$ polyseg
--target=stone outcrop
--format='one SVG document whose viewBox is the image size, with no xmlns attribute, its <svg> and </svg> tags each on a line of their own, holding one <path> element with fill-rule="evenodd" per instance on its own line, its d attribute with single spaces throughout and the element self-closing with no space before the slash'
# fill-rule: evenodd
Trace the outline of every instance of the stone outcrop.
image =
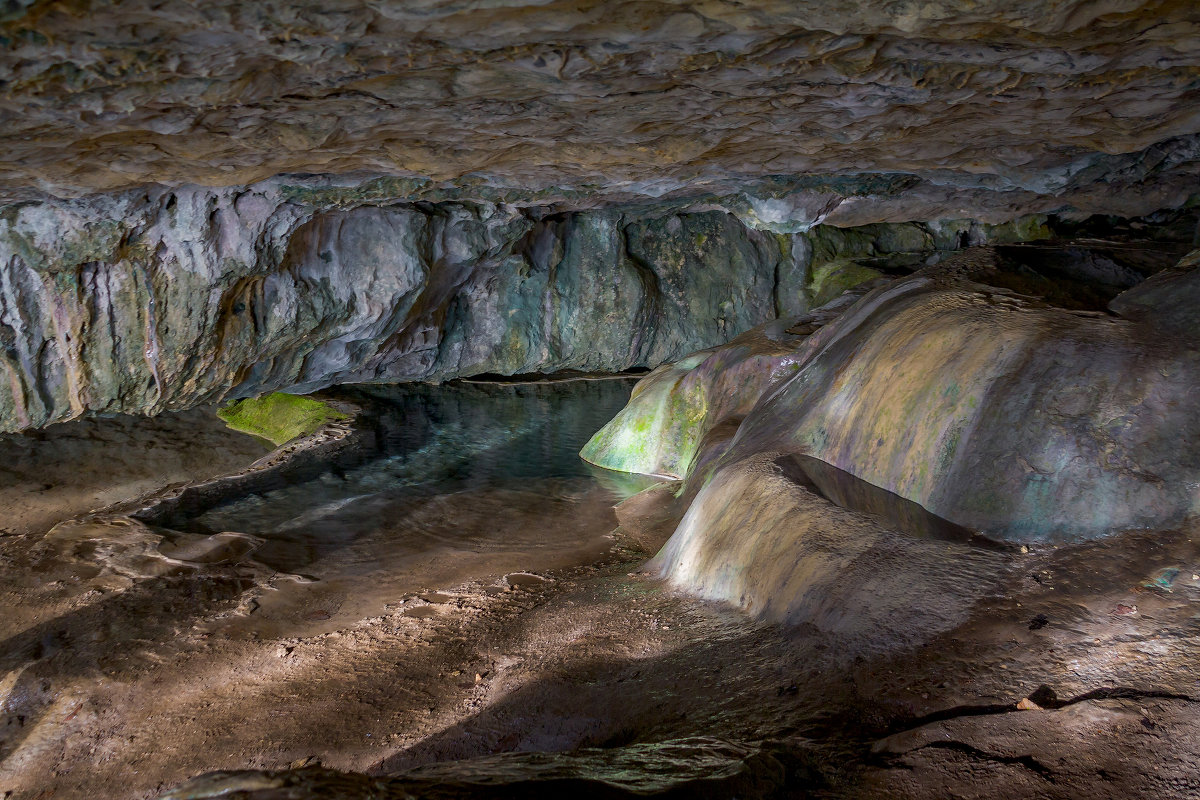
<svg viewBox="0 0 1200 800">
<path fill-rule="evenodd" d="M 1042 216 L 998 226 L 964 222 L 870 226 L 845 230 L 819 226 L 806 233 L 778 234 L 756 230 L 723 211 L 689 212 L 671 207 L 631 207 L 566 213 L 485 203 L 383 204 L 362 194 L 314 193 L 277 180 L 256 187 L 222 190 L 162 189 L 11 206 L 0 218 L 0 431 L 36 427 L 91 411 L 147 414 L 277 390 L 304 392 L 339 383 L 439 380 L 476 374 L 619 370 L 654 366 L 724 341 L 777 315 L 801 312 L 856 283 L 917 264 L 971 240 L 1012 240 L 1050 235 Z"/>
<path fill-rule="evenodd" d="M 605 467 L 687 477 L 691 510 L 659 559 L 665 574 L 684 585 L 705 587 L 734 602 L 780 589 L 803 568 L 800 555 L 781 566 L 769 553 L 802 543 L 805 514 L 779 514 L 745 487 L 768 485 L 763 469 L 809 498 L 821 496 L 854 510 L 888 514 L 871 491 L 892 497 L 882 505 L 914 506 L 960 538 L 976 531 L 998 540 L 1059 542 L 1098 537 L 1126 529 L 1175 527 L 1200 512 L 1196 382 L 1200 379 L 1200 356 L 1186 322 L 1195 307 L 1195 255 L 1111 299 L 1112 309 L 1131 312 L 1130 320 L 1094 310 L 1069 310 L 976 281 L 1036 283 L 1028 274 L 1005 272 L 994 250 L 971 251 L 907 277 L 877 286 L 836 315 L 809 314 L 786 327 L 778 322 L 646 376 L 628 407 L 584 449 L 584 457 Z M 723 574 L 749 572 L 747 558 L 789 573 L 754 588 L 732 589 Z M 776 490 L 781 507 L 793 503 Z"/>
<path fill-rule="evenodd" d="M 712 458 L 714 447 L 709 437 L 716 431 L 738 425 L 754 407 L 767 388 L 793 375 L 805 363 L 805 351 L 798 346 L 804 336 L 788 332 L 788 320 L 774 320 L 724 344 L 701 351 L 656 369 L 638 383 L 629 404 L 583 448 L 582 458 L 606 469 L 680 479 L 691 474 L 697 458 L 704 454 Z M 792 323 L 790 327 L 810 330 L 832 319 L 862 295 L 862 291 L 849 293 Z"/>
<path fill-rule="evenodd" d="M 1195 309 L 1196 254 L 1111 298 L 1110 308 L 1131 314 L 1129 319 L 1094 310 L 1069 310 L 978 281 L 1043 287 L 1051 297 L 1065 289 L 1042 272 L 1005 269 L 996 247 L 969 251 L 905 278 L 877 281 L 796 320 L 762 325 L 730 343 L 660 368 L 641 380 L 628 406 L 585 447 L 582 456 L 603 467 L 684 478 L 682 520 L 648 568 L 689 593 L 735 604 L 765 619 L 816 628 L 845 648 L 866 641 L 884 649 L 912 646 L 925 633 L 954 629 L 1008 568 L 1003 549 L 1016 543 L 1071 542 L 1137 529 L 1160 530 L 1193 523 L 1200 509 L 1200 400 L 1193 389 L 1200 377 L 1200 354 L 1188 322 Z"/>
</svg>

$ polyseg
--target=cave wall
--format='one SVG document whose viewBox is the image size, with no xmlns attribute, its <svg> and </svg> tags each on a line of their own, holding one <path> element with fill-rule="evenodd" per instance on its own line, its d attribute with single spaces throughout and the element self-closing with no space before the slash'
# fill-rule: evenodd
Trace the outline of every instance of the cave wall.
<svg viewBox="0 0 1200 800">
<path fill-rule="evenodd" d="M 0 430 L 36 427 L 90 412 L 152 413 L 281 389 L 304 392 L 337 383 L 437 380 L 476 374 L 619 370 L 654 366 L 719 343 L 780 314 L 796 314 L 886 270 L 909 268 L 936 252 L 983 240 L 1019 240 L 1050 235 L 1042 216 L 997 226 L 955 220 L 934 224 L 880 224 L 845 230 L 822 226 L 793 235 L 759 230 L 727 211 L 653 205 L 564 212 L 479 202 L 366 203 L 361 195 L 298 192 L 293 184 L 272 183 L 221 190 L 164 188 L 10 205 L 0 212 L 0 359 L 8 389 L 0 393 Z"/>
<path fill-rule="evenodd" d="M 458 375 L 653 366 L 721 342 L 774 316 L 800 314 L 858 283 L 919 263 L 894 256 L 1045 236 L 1044 218 L 1079 221 L 1096 214 L 1134 217 L 1200 204 L 1200 12 L 1191 0 L 855 2 L 525 2 L 521 0 L 284 3 L 16 0 L 0 6 L 0 373 L 0 431 L 39 426 L 91 411 L 148 413 L 278 389 L 305 391 L 336 382 L 446 379 Z"/>
</svg>

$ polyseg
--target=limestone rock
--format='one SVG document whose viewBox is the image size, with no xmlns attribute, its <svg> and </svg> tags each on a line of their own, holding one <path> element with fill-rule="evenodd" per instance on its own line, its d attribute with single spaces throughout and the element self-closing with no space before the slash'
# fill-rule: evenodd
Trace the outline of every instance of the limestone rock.
<svg viewBox="0 0 1200 800">
<path fill-rule="evenodd" d="M 690 475 L 699 456 L 713 457 L 710 433 L 723 424 L 738 424 L 750 412 L 768 387 L 795 373 L 805 358 L 798 344 L 808 334 L 837 315 L 862 295 L 862 291 L 848 294 L 791 323 L 777 319 L 745 333 L 726 344 L 692 354 L 683 359 L 660 367 L 638 383 L 628 404 L 619 415 L 594 436 L 580 453 L 585 460 L 607 469 L 676 478 Z"/>
<path fill-rule="evenodd" d="M 1192 253 L 1173 268 L 1162 271 L 1114 298 L 1109 305 L 1112 311 L 1124 317 L 1137 320 L 1159 332 L 1188 341 L 1194 346 L 1200 339 L 1200 249 Z"/>
<path fill-rule="evenodd" d="M 1200 353 L 1183 339 L 1163 338 L 1153 323 L 1118 319 L 1086 311 L 1068 311 L 970 281 L 991 269 L 987 259 L 971 254 L 871 291 L 830 323 L 780 349 L 773 363 L 788 368 L 763 372 L 761 381 L 749 385 L 700 373 L 688 379 L 722 393 L 719 397 L 676 395 L 680 408 L 666 401 L 665 455 L 641 463 L 690 465 L 697 458 L 694 428 L 709 429 L 727 417 L 745 414 L 727 451 L 702 476 L 693 476 L 700 504 L 713 476 L 764 453 L 800 454 L 822 461 L 957 524 L 999 539 L 1063 541 L 1100 536 L 1120 529 L 1172 526 L 1200 511 L 1194 487 L 1200 479 L 1198 403 L 1193 387 L 1200 378 Z M 584 451 L 602 466 L 621 466 L 612 443 L 624 441 L 629 422 L 651 429 L 657 420 L 627 410 Z M 1158 295 L 1157 313 L 1171 321 L 1192 312 L 1190 294 Z M 726 359 L 743 359 L 744 344 L 734 343 Z M 719 348 L 706 354 L 703 364 L 721 365 Z M 648 409 L 642 392 L 629 408 Z M 654 391 L 663 378 L 651 375 L 646 391 Z M 1164 277 L 1163 282 L 1191 274 L 1183 270 Z"/>
<path fill-rule="evenodd" d="M 217 190 L 164 188 L 18 205 L 0 215 L 0 368 L 7 390 L 0 393 L 0 431 L 34 427 L 92 412 L 149 414 L 279 390 L 301 393 L 338 383 L 444 380 L 458 376 L 653 367 L 729 339 L 780 314 L 802 313 L 833 291 L 884 270 L 904 269 L 959 243 L 938 234 L 945 226 L 877 225 L 843 231 L 818 227 L 806 233 L 775 234 L 748 227 L 727 211 L 690 212 L 684 207 L 628 207 L 559 213 L 540 208 L 473 202 L 399 203 L 363 190 L 347 193 L 272 181 L 257 186 Z M 980 237 L 1007 236 L 1010 227 L 961 222 Z M 830 261 L 853 265 L 818 283 L 814 278 Z M 1024 228 L 1030 236 L 1043 236 L 1045 217 L 1033 217 Z"/>
<path fill-rule="evenodd" d="M 277 194 L 165 190 L 123 197 L 97 219 L 95 203 L 80 201 L 23 206 L 0 223 L 0 357 L 10 390 L 0 394 L 0 427 L 15 430 L 93 411 L 145 413 L 286 388 L 299 393 L 334 383 L 448 378 L 466 374 L 579 370 L 618 370 L 673 359 L 698 346 L 709 346 L 775 315 L 775 264 L 782 256 L 779 241 L 718 212 L 629 221 L 616 211 L 539 218 L 508 207 L 453 204 L 317 211 L 281 201 Z"/>
<path fill-rule="evenodd" d="M 837 506 L 788 477 L 769 453 L 742 458 L 709 473 L 672 537 L 647 567 L 684 591 L 708 599 L 734 603 L 755 616 L 775 622 L 815 627 L 832 646 L 851 655 L 909 647 L 965 621 L 973 602 L 995 588 L 1005 566 L 1004 554 L 967 543 L 908 536 L 880 525 L 874 516 Z"/>
<path fill-rule="evenodd" d="M 810 358 L 797 376 L 758 406 L 739 431 L 738 452 L 776 450 L 808 454 L 907 499 L 955 523 L 1002 538 L 1060 541 L 1101 535 L 1119 529 L 1176 524 L 1197 510 L 1196 484 L 1197 399 L 1191 388 L 1200 377 L 1200 352 L 1165 346 L 1130 323 L 1040 307 L 995 292 L 935 287 L 916 279 L 878 291 L 812 338 Z"/>
<path fill-rule="evenodd" d="M 240 186 L 288 173 L 356 174 L 459 192 L 459 199 L 516 201 L 521 194 L 572 207 L 666 197 L 736 196 L 742 218 L 778 232 L 797 232 L 823 220 L 840 225 L 971 217 L 998 223 L 1026 213 L 1071 211 L 1133 215 L 1181 205 L 1195 192 L 1200 126 L 1196 76 L 1200 61 L 1200 13 L 1191 0 L 937 0 L 933 2 L 728 0 L 606 3 L 493 0 L 381 2 L 235 2 L 19 0 L 5 5 L 0 30 L 0 200 L 20 200 L 158 185 Z"/>
</svg>

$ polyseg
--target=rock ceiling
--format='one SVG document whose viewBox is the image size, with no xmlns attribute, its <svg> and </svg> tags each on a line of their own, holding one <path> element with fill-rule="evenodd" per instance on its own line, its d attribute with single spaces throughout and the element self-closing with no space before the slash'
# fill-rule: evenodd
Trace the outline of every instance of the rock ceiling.
<svg viewBox="0 0 1200 800">
<path fill-rule="evenodd" d="M 463 195 L 498 191 L 548 204 L 593 204 L 641 198 L 721 196 L 742 192 L 765 223 L 791 218 L 853 224 L 879 219 L 949 216 L 1008 217 L 1027 211 L 1141 213 L 1185 203 L 1200 185 L 1200 7 L 1192 0 L 811 0 L 613 2 L 508 0 L 327 0 L 320 2 L 10 0 L 3 5 L 0 69 L 0 200 L 126 189 L 150 183 L 233 186 L 293 173 L 363 177 L 396 176 Z"/>
</svg>

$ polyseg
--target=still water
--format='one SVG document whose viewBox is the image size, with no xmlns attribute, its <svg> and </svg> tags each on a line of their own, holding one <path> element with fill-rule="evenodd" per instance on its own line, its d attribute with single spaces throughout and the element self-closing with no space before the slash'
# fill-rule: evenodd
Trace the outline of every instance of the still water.
<svg viewBox="0 0 1200 800">
<path fill-rule="evenodd" d="M 355 445 L 282 482 L 229 492 L 155 520 L 91 519 L 60 525 L 25 555 L 14 537 L 0 556 L 0 580 L 8 626 L 0 656 L 0 789 L 31 800 L 51 786 L 59 798 L 148 797 L 214 770 L 278 770 L 301 764 L 280 778 L 253 772 L 200 777 L 165 798 L 470 797 L 792 797 L 870 748 L 894 721 L 863 716 L 898 707 L 897 724 L 985 700 L 1005 709 L 1043 682 L 1068 699 L 1102 686 L 1147 685 L 1182 694 L 1193 685 L 1200 563 L 1194 531 L 1137 532 L 1076 546 L 1026 552 L 978 548 L 990 571 L 969 571 L 961 553 L 975 538 L 824 465 L 798 460 L 775 464 L 784 477 L 840 506 L 879 518 L 851 525 L 813 497 L 804 504 L 818 536 L 786 541 L 788 558 L 809 557 L 814 569 L 797 591 L 817 610 L 787 631 L 665 591 L 638 572 L 644 552 L 620 551 L 613 504 L 644 483 L 591 470 L 576 452 L 628 400 L 632 379 L 529 384 L 465 383 L 344 390 L 363 410 Z M 142 452 L 137 425 L 121 425 L 92 451 L 73 443 L 74 463 L 104 468 L 119 453 Z M 929 603 L 963 612 L 951 631 L 927 623 Z M 203 427 L 178 420 L 155 440 Z M 311 758 L 340 773 L 310 770 Z M 879 649 L 903 637 L 905 648 Z"/>
<path fill-rule="evenodd" d="M 183 546 L 192 538 L 237 534 L 254 543 L 246 558 L 307 585 L 300 595 L 285 592 L 282 598 L 356 614 L 408 592 L 440 587 L 484 576 L 553 569 L 598 558 L 612 546 L 613 503 L 649 484 L 649 479 L 611 474 L 591 467 L 577 455 L 584 442 L 627 402 L 635 378 L 526 383 L 457 382 L 436 387 L 416 384 L 349 390 L 342 396 L 364 409 L 359 424 L 369 432 L 348 460 L 343 458 L 300 481 L 239 497 L 168 520 L 173 538 Z M 271 614 L 256 616 L 256 624 L 266 624 Z M 274 595 L 263 603 L 284 602 Z"/>
</svg>

